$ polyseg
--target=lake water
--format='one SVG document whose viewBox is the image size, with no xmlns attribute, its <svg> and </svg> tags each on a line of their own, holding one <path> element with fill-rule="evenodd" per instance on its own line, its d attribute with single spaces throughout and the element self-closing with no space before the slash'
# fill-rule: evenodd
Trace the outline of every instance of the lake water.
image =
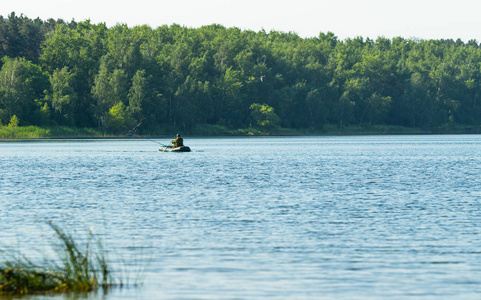
<svg viewBox="0 0 481 300">
<path fill-rule="evenodd" d="M 78 232 L 92 231 L 100 235 L 116 261 L 128 269 L 145 268 L 143 287 L 126 287 L 103 294 L 88 294 L 87 299 L 387 299 L 481 299 L 481 136 L 477 135 L 428 136 L 285 137 L 247 138 L 184 138 L 193 151 L 189 153 L 158 153 L 158 144 L 168 140 L 60 140 L 0 142 L 0 244 L 19 248 L 34 257 L 37 251 L 48 254 L 52 233 L 44 222 L 51 221 L 63 228 Z M 45 296 L 34 296 L 27 299 L 50 299 Z M 68 294 L 53 298 L 72 298 Z"/>
</svg>

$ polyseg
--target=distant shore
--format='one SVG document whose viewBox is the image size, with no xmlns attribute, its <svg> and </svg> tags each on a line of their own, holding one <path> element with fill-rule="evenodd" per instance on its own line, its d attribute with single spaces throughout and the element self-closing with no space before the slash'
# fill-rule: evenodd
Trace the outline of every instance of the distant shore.
<svg viewBox="0 0 481 300">
<path fill-rule="evenodd" d="M 5 140 L 28 139 L 96 139 L 121 138 L 132 139 L 145 137 L 152 138 L 161 138 L 173 136 L 175 133 L 180 132 L 187 136 L 196 137 L 203 137 L 207 136 L 211 137 L 242 136 L 320 136 L 324 135 L 328 136 L 373 135 L 426 134 L 481 134 L 481 128 L 465 127 L 439 128 L 427 129 L 377 125 L 373 126 L 348 126 L 341 128 L 330 125 L 319 129 L 290 129 L 280 128 L 269 131 L 264 131 L 253 128 L 233 130 L 218 126 L 213 126 L 205 127 L 194 130 L 168 129 L 163 132 L 158 132 L 134 134 L 129 134 L 128 130 L 122 134 L 106 134 L 97 129 L 85 128 L 74 128 L 61 126 L 55 127 L 20 126 L 15 128 L 9 128 L 6 126 L 0 129 L 0 139 Z"/>
</svg>

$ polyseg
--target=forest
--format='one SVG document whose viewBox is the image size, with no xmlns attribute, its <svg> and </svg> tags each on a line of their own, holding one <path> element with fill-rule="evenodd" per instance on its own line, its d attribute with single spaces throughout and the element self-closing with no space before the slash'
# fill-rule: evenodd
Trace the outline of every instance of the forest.
<svg viewBox="0 0 481 300">
<path fill-rule="evenodd" d="M 161 134 L 176 131 L 187 133 L 203 132 L 210 128 L 222 128 L 230 130 L 245 130 L 252 128 L 265 133 L 286 129 L 320 132 L 326 127 L 371 126 L 381 125 L 420 129 L 426 132 L 447 131 L 458 128 L 471 132 L 481 132 L 481 48 L 477 41 L 407 39 L 402 37 L 374 39 L 359 37 L 340 40 L 332 32 L 320 33 L 317 37 L 303 38 L 292 32 L 263 31 L 256 32 L 214 24 L 197 28 L 189 28 L 174 24 L 152 28 L 148 25 L 131 27 L 121 23 L 109 28 L 102 23 L 31 19 L 11 13 L 8 17 L 0 17 L 0 126 L 65 126 L 71 128 L 94 128 L 104 133 L 124 134 L 133 128 L 142 133 Z"/>
</svg>

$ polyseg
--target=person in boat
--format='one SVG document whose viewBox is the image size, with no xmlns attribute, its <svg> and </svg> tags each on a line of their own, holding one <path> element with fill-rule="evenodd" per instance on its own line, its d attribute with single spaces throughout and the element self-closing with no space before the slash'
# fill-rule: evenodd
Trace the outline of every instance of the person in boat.
<svg viewBox="0 0 481 300">
<path fill-rule="evenodd" d="M 176 139 L 172 140 L 171 139 L 171 143 L 173 143 L 173 148 L 181 147 L 185 145 L 183 145 L 183 140 L 181 136 L 179 135 L 181 134 L 177 134 L 176 137 Z"/>
</svg>

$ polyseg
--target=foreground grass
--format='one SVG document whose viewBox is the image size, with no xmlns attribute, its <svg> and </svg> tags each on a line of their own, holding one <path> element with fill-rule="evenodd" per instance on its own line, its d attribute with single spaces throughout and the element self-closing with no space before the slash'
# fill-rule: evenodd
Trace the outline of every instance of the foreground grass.
<svg viewBox="0 0 481 300">
<path fill-rule="evenodd" d="M 47 261 L 44 266 L 38 266 L 24 256 L 12 251 L 3 252 L 0 262 L 0 295 L 11 294 L 22 295 L 26 294 L 50 292 L 87 292 L 96 290 L 99 288 L 106 288 L 123 285 L 122 279 L 113 278 L 111 268 L 107 260 L 105 252 L 101 241 L 90 232 L 88 239 L 85 245 L 79 245 L 75 239 L 60 228 L 52 223 L 47 223 L 55 233 L 59 243 L 54 247 L 57 257 L 55 260 Z"/>
</svg>

